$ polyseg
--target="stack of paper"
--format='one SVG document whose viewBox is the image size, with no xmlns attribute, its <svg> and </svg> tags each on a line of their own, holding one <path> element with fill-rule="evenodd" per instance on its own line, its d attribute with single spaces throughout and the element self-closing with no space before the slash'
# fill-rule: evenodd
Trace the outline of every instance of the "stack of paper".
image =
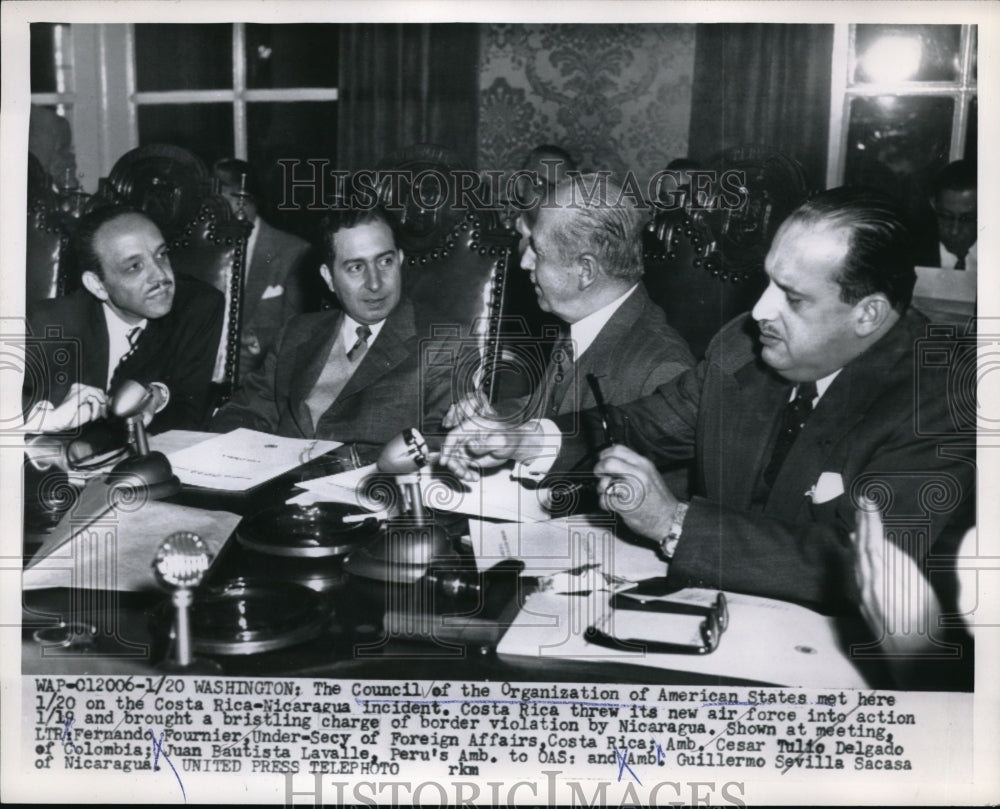
<svg viewBox="0 0 1000 809">
<path fill-rule="evenodd" d="M 341 442 L 281 437 L 244 428 L 240 428 L 225 434 L 218 435 L 168 455 L 174 472 L 184 484 L 235 492 L 245 491 L 341 446 Z"/>
<path fill-rule="evenodd" d="M 465 514 L 480 518 L 529 523 L 550 520 L 544 506 L 547 500 L 547 490 L 526 487 L 507 470 L 499 470 L 473 483 L 465 483 L 442 470 L 422 479 L 421 486 L 424 505 L 432 510 Z M 315 479 L 296 484 L 307 491 L 288 501 L 293 503 L 338 502 L 356 505 L 374 511 L 398 509 L 402 503 L 394 477 L 379 473 L 373 464 L 359 469 Z"/>
</svg>

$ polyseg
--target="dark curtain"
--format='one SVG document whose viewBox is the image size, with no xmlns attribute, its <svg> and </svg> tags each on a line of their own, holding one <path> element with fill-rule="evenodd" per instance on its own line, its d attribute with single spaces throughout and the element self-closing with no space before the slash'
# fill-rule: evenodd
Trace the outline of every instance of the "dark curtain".
<svg viewBox="0 0 1000 809">
<path fill-rule="evenodd" d="M 338 107 L 338 168 L 349 170 L 373 168 L 382 157 L 414 143 L 425 142 L 447 147 L 474 167 L 477 139 L 479 25 L 471 24 L 344 24 L 341 35 Z"/>
<path fill-rule="evenodd" d="M 691 158 L 706 162 L 723 149 L 752 143 L 779 149 L 801 162 L 811 188 L 825 188 L 829 116 L 833 25 L 810 24 L 698 24 L 696 31 L 696 46 L 689 139 Z"/>
</svg>

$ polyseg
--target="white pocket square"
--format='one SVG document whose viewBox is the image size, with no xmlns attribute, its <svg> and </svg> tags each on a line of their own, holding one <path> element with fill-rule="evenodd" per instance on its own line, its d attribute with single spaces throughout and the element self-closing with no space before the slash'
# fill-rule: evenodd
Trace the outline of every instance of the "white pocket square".
<svg viewBox="0 0 1000 809">
<path fill-rule="evenodd" d="M 265 300 L 270 298 L 279 297 L 283 295 L 284 290 L 282 285 L 269 285 L 263 293 L 261 300 Z"/>
<path fill-rule="evenodd" d="M 819 504 L 827 502 L 843 494 L 845 490 L 842 477 L 839 473 L 831 472 L 822 473 L 813 487 L 805 493 L 811 499 L 814 504 Z"/>
</svg>

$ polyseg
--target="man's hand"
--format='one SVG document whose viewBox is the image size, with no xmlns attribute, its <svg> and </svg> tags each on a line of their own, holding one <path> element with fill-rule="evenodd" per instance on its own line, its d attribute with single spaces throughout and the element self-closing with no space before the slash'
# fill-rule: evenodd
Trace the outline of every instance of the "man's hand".
<svg viewBox="0 0 1000 809">
<path fill-rule="evenodd" d="M 477 481 L 480 477 L 479 469 L 499 466 L 510 460 L 527 461 L 542 455 L 542 431 L 538 422 L 528 422 L 515 428 L 507 423 L 480 417 L 463 423 L 449 433 L 443 445 L 439 462 L 461 479 L 470 482 Z"/>
<path fill-rule="evenodd" d="M 442 422 L 443 427 L 450 430 L 465 424 L 474 424 L 480 421 L 496 422 L 498 416 L 485 395 L 479 389 L 467 394 L 450 406 Z"/>
<path fill-rule="evenodd" d="M 105 392 L 89 385 L 74 383 L 70 388 L 62 403 L 58 407 L 54 407 L 47 401 L 40 402 L 33 408 L 25 422 L 25 429 L 39 433 L 51 433 L 74 429 L 89 422 L 106 417 L 108 404 Z"/>
<path fill-rule="evenodd" d="M 613 445 L 602 452 L 593 472 L 598 478 L 597 490 L 602 507 L 621 516 L 629 527 L 639 535 L 658 541 L 667 535 L 678 500 L 668 488 L 653 463 L 643 456 L 623 445 Z"/>
<path fill-rule="evenodd" d="M 143 411 L 142 416 L 144 426 L 148 427 L 156 414 L 160 412 L 166 407 L 170 400 L 170 392 L 168 387 L 164 383 L 158 382 L 151 382 L 148 387 L 152 394 L 149 402 Z"/>
<path fill-rule="evenodd" d="M 852 535 L 855 545 L 855 575 L 860 594 L 860 611 L 872 630 L 886 648 L 894 652 L 917 652 L 932 645 L 931 630 L 936 626 L 941 607 L 929 583 L 912 557 L 886 538 L 880 513 L 874 503 L 866 500 L 856 512 L 856 531 Z"/>
<path fill-rule="evenodd" d="M 258 336 L 251 330 L 247 330 L 241 337 L 241 345 L 244 351 L 253 356 L 261 355 L 262 349 Z"/>
</svg>

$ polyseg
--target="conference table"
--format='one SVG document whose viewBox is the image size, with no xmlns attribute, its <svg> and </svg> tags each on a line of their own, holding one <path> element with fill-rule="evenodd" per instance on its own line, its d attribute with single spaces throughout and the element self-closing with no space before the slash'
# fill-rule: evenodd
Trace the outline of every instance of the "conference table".
<svg viewBox="0 0 1000 809">
<path fill-rule="evenodd" d="M 170 669 L 174 652 L 174 612 L 169 591 L 158 581 L 151 564 L 164 537 L 178 530 L 198 533 L 215 558 L 195 596 L 203 625 L 233 632 L 234 642 L 196 642 L 196 666 L 227 676 L 288 676 L 372 679 L 764 685 L 863 688 L 890 684 L 878 659 L 848 654 L 851 644 L 864 639 L 857 627 L 794 605 L 737 593 L 722 594 L 728 619 L 713 651 L 642 644 L 652 629 L 676 621 L 681 640 L 697 635 L 699 608 L 671 616 L 677 602 L 718 606 L 719 593 L 660 593 L 647 599 L 642 588 L 661 579 L 665 569 L 652 550 L 611 532 L 608 515 L 571 515 L 551 520 L 506 522 L 459 511 L 436 511 L 432 518 L 448 537 L 460 583 L 473 588 L 471 599 L 440 601 L 442 591 L 417 584 L 395 588 L 351 573 L 342 556 L 291 558 L 259 552 L 245 539 L 260 514 L 313 513 L 324 504 L 285 505 L 313 479 L 350 471 L 350 462 L 323 455 L 278 475 L 247 493 L 222 492 L 188 485 L 169 498 L 87 510 L 85 502 L 101 485 L 100 475 L 83 482 L 74 500 L 75 523 L 67 528 L 69 513 L 50 531 L 24 531 L 22 674 L 156 674 Z M 150 444 L 169 456 L 212 436 L 177 432 L 152 437 Z M 595 626 L 610 615 L 617 618 L 621 644 L 601 643 Z M 60 530 L 67 538 L 40 562 L 32 557 Z M 251 642 L 236 643 L 235 635 L 249 623 L 257 631 Z M 590 546 L 589 563 L 580 565 L 580 547 Z M 252 608 L 232 593 L 254 596 Z"/>
</svg>

